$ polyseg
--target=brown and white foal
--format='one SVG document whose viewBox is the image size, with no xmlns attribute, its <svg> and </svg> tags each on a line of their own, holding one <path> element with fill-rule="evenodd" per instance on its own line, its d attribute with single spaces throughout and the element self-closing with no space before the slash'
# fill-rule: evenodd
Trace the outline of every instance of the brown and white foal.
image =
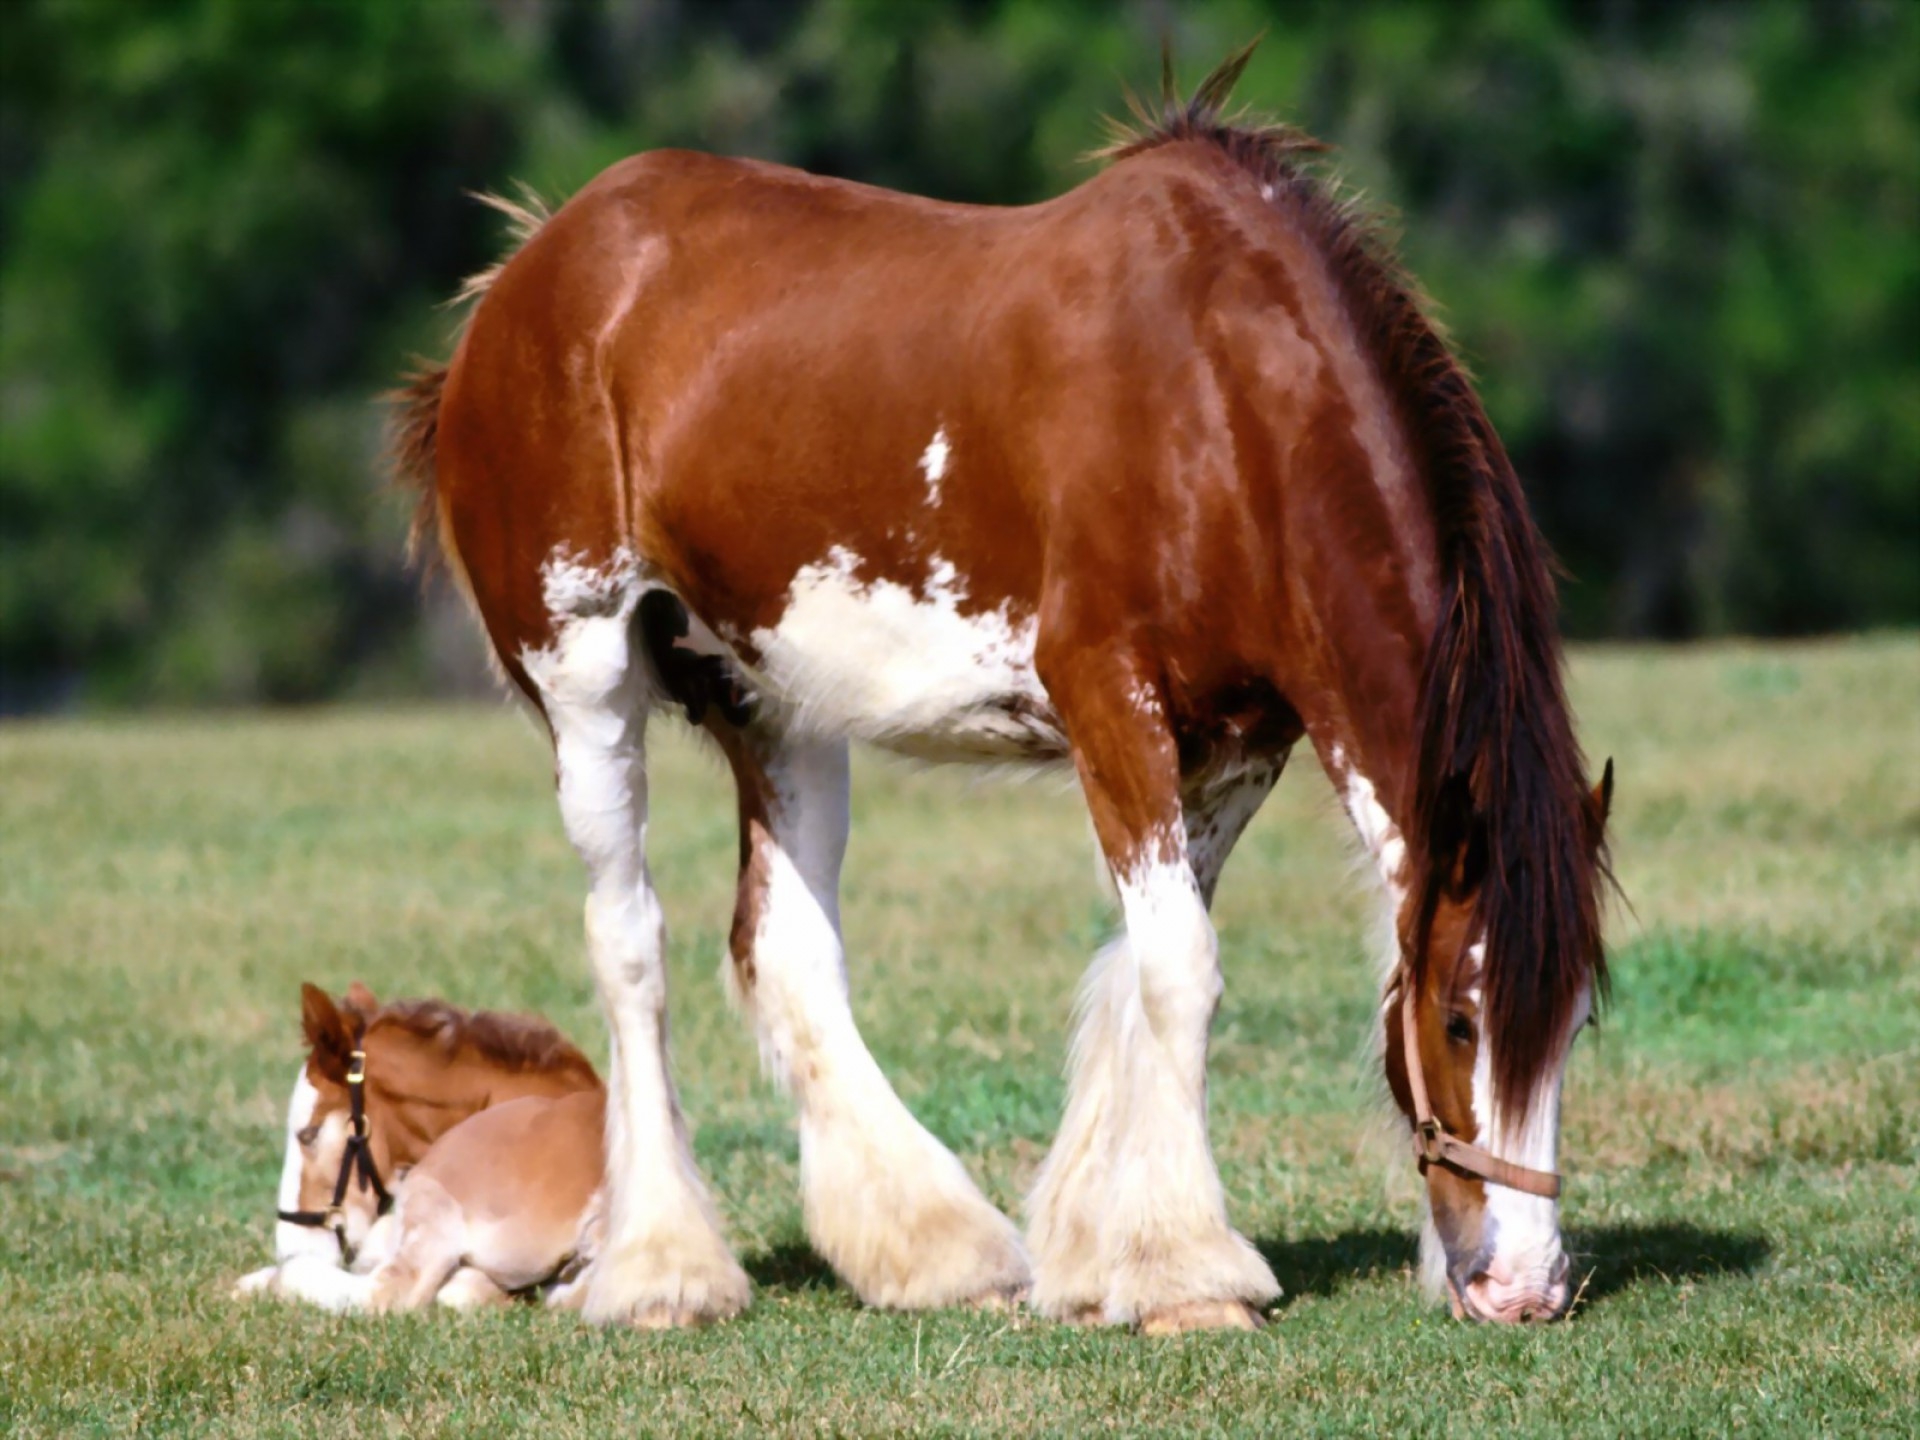
<svg viewBox="0 0 1920 1440">
<path fill-rule="evenodd" d="M 1560 1077 L 1574 1033 L 1602 981 L 1599 829 L 1562 691 L 1550 567 L 1508 460 L 1470 385 L 1389 254 L 1305 167 L 1306 136 L 1220 118 L 1244 54 L 1119 142 L 1105 171 L 1054 201 L 1010 210 L 939 203 L 745 160 L 663 151 L 617 163 L 550 218 L 526 213 L 518 253 L 468 288 L 476 303 L 452 361 L 409 386 L 398 434 L 400 469 L 422 496 L 418 528 L 465 584 L 502 668 L 551 733 L 561 818 L 587 870 L 586 941 L 611 1032 L 607 1241 L 587 1280 L 590 1317 L 681 1323 L 735 1314 L 750 1297 L 693 1156 L 668 1064 L 664 917 L 648 872 L 645 734 L 651 716 L 682 707 L 728 756 L 738 788 L 742 859 L 727 975 L 773 1075 L 798 1104 L 806 1226 L 815 1246 L 867 1303 L 907 1308 L 976 1302 L 1025 1291 L 1045 1314 L 1166 1329 L 1251 1324 L 1279 1287 L 1261 1256 L 1230 1224 L 1206 1129 L 1207 1049 L 1223 978 L 1208 905 L 1231 850 L 1304 735 L 1339 789 L 1392 897 L 1398 939 L 1382 1019 L 1387 1074 L 1419 1134 L 1443 1269 L 1461 1313 L 1506 1320 L 1558 1314 L 1568 1294 L 1553 1191 Z M 1086 977 L 1065 1114 L 1020 1234 L 899 1100 L 862 1041 L 850 1007 L 836 891 L 849 827 L 848 742 L 946 761 L 1071 763 L 1120 897 L 1125 933 Z"/>
<path fill-rule="evenodd" d="M 596 1232 L 603 1168 L 604 1087 L 583 1055 L 542 1020 L 459 1010 L 440 1001 L 408 1001 L 382 1007 L 357 983 L 338 1006 L 316 986 L 303 986 L 303 1027 L 310 1050 L 290 1100 L 276 1239 L 277 1263 L 238 1281 L 237 1294 L 274 1293 L 340 1310 L 413 1308 L 437 1300 L 454 1306 L 484 1303 L 560 1279 L 582 1262 Z M 356 1113 L 367 1160 L 355 1158 Z M 547 1293 L 553 1303 L 571 1297 L 564 1283 Z"/>
</svg>

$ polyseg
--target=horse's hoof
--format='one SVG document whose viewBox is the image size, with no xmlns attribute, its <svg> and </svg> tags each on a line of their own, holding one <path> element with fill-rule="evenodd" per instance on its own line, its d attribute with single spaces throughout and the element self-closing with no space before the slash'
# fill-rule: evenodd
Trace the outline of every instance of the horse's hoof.
<svg viewBox="0 0 1920 1440">
<path fill-rule="evenodd" d="M 1234 1330 L 1253 1331 L 1262 1328 L 1265 1321 L 1252 1306 L 1237 1300 L 1202 1300 L 1167 1306 L 1142 1314 L 1137 1325 L 1140 1334 L 1152 1336 L 1170 1335 L 1209 1330 Z"/>
<path fill-rule="evenodd" d="M 964 1307 L 978 1312 L 993 1314 L 1012 1314 L 1020 1312 L 1025 1306 L 1031 1287 L 1024 1285 L 990 1289 L 966 1302 Z"/>
<path fill-rule="evenodd" d="M 679 1306 L 659 1305 L 636 1312 L 628 1318 L 627 1323 L 631 1328 L 647 1331 L 659 1331 L 702 1328 L 716 1319 L 714 1315 Z"/>
</svg>

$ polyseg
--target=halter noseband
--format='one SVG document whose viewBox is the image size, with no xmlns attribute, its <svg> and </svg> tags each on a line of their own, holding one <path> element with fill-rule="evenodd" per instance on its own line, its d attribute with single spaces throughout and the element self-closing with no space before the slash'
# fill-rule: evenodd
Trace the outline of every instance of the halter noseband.
<svg viewBox="0 0 1920 1440">
<path fill-rule="evenodd" d="M 1472 1177 L 1545 1198 L 1557 1200 L 1562 1186 L 1559 1174 L 1524 1167 L 1494 1155 L 1449 1133 L 1433 1113 L 1424 1078 L 1424 1063 L 1420 1055 L 1415 1017 L 1415 988 L 1411 969 L 1403 963 L 1396 978 L 1400 989 L 1405 1070 L 1414 1114 L 1413 1150 L 1422 1175 L 1431 1164 L 1441 1164 Z"/>
<path fill-rule="evenodd" d="M 377 1198 L 378 1214 L 384 1216 L 393 1206 L 393 1198 L 382 1182 L 372 1153 L 365 1101 L 365 1049 L 353 1049 L 346 1079 L 350 1105 L 350 1129 L 330 1204 L 322 1211 L 276 1211 L 279 1221 L 303 1226 L 331 1228 L 339 1245 L 343 1262 L 349 1253 L 343 1204 L 350 1182 L 357 1172 L 361 1188 L 370 1188 Z M 364 1045 L 364 1029 L 358 1042 Z"/>
</svg>

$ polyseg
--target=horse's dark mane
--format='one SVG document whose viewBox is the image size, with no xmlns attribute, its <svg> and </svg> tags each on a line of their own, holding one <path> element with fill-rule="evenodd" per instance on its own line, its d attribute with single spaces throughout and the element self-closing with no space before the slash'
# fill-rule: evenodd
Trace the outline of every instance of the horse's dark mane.
<svg viewBox="0 0 1920 1440">
<path fill-rule="evenodd" d="M 1450 887 L 1478 882 L 1478 914 L 1486 935 L 1483 1020 L 1495 1043 L 1496 1100 L 1511 1126 L 1523 1124 L 1539 1081 L 1558 1056 L 1579 995 L 1590 986 L 1597 1002 L 1608 986 L 1599 912 L 1607 866 L 1564 693 L 1552 559 L 1529 514 L 1517 476 L 1462 366 L 1374 222 L 1299 160 L 1326 148 L 1294 127 L 1227 116 L 1222 110 L 1252 51 L 1250 46 L 1227 59 L 1182 102 L 1166 64 L 1158 113 L 1129 97 L 1137 125 L 1119 124 L 1102 157 L 1116 160 L 1182 140 L 1209 144 L 1255 175 L 1316 242 L 1400 413 L 1426 478 L 1440 559 L 1441 609 L 1425 661 L 1416 717 L 1416 779 L 1408 821 L 1416 921 L 1414 964 L 1424 968 L 1434 915 Z"/>
<path fill-rule="evenodd" d="M 449 1060 L 462 1046 L 473 1048 L 484 1060 L 516 1073 L 532 1071 L 550 1072 L 576 1068 L 595 1075 L 589 1059 L 551 1024 L 537 1017 L 486 1011 L 466 1011 L 437 998 L 391 1001 L 379 1011 L 368 1025 L 369 1032 L 380 1025 L 393 1025 L 418 1038 L 436 1044 Z"/>
</svg>

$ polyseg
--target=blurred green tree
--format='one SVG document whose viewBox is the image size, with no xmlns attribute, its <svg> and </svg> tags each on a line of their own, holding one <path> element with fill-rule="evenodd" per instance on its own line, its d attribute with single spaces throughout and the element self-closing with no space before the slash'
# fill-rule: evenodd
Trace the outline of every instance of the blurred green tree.
<svg viewBox="0 0 1920 1440">
<path fill-rule="evenodd" d="M 1789 633 L 1920 621 L 1920 117 L 1920 7 L 1895 0 L 1271 3 L 1096 4 L 1088 0 L 476 0 L 472 3 L 25 0 L 0 13 L 0 710 L 68 701 L 297 699 L 418 685 L 426 660 L 417 604 L 399 556 L 400 517 L 377 493 L 378 391 L 415 350 L 443 351 L 453 321 L 434 304 L 491 254 L 494 221 L 460 192 L 523 180 L 561 196 L 630 151 L 668 143 L 749 154 L 954 199 L 1005 204 L 1041 199 L 1076 182 L 1125 81 L 1148 88 L 1164 34 L 1192 73 L 1265 28 L 1241 98 L 1329 137 L 1348 180 L 1404 216 L 1405 247 L 1472 361 L 1548 531 L 1572 569 L 1566 620 L 1576 634 Z"/>
</svg>

